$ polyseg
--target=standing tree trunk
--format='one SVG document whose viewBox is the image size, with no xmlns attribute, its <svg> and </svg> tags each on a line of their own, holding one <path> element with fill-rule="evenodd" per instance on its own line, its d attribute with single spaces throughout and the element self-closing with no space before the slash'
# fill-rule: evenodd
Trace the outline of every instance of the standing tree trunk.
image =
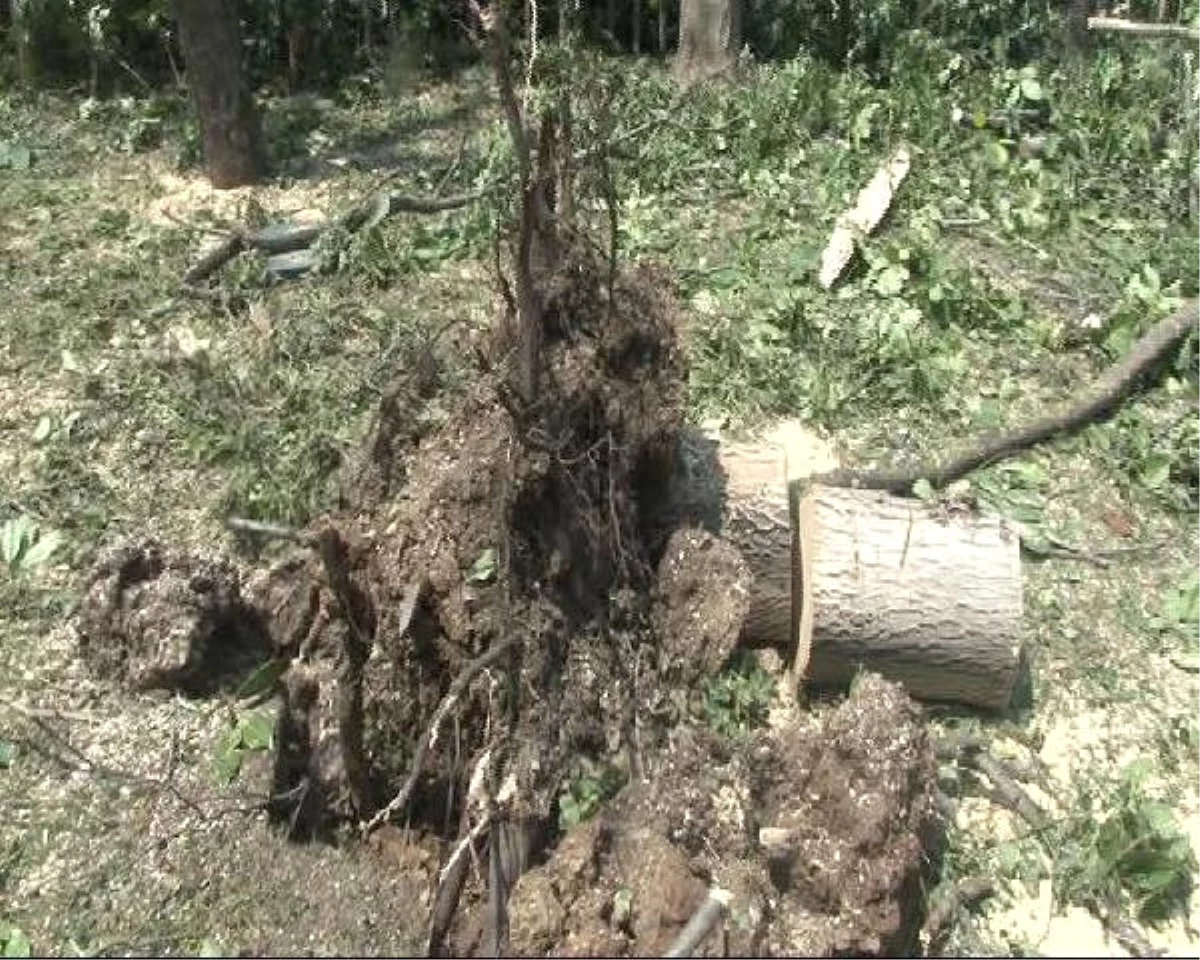
<svg viewBox="0 0 1200 960">
<path fill-rule="evenodd" d="M 34 37 L 33 22 L 36 18 L 35 12 L 31 7 L 33 0 L 12 0 L 9 21 L 16 57 L 17 78 L 19 85 L 27 89 L 31 89 L 37 84 L 38 74 L 37 52 Z"/>
<path fill-rule="evenodd" d="M 663 56 L 667 50 L 667 17 L 666 0 L 657 0 L 657 31 L 658 53 Z"/>
<path fill-rule="evenodd" d="M 641 51 L 641 29 L 642 7 L 641 0 L 633 0 L 632 15 L 632 51 L 634 55 L 640 55 Z"/>
<path fill-rule="evenodd" d="M 735 65 L 741 44 L 741 0 L 681 0 L 679 45 L 675 69 L 680 80 L 686 83 L 708 78 L 727 71 Z"/>
<path fill-rule="evenodd" d="M 1090 0 L 1067 0 L 1065 15 L 1065 35 L 1067 47 L 1072 53 L 1080 53 L 1088 48 L 1090 41 L 1088 26 L 1088 20 L 1092 5 Z"/>
<path fill-rule="evenodd" d="M 207 172 L 213 186 L 219 189 L 236 187 L 255 182 L 263 173 L 265 160 L 260 119 L 243 70 L 241 32 L 236 10 L 230 0 L 172 0 L 188 84 L 201 126 Z"/>
</svg>

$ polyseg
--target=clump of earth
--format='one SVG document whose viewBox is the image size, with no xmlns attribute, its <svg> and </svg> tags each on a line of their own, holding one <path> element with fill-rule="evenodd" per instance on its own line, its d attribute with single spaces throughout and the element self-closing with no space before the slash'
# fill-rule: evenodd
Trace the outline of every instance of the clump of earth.
<svg viewBox="0 0 1200 960">
<path fill-rule="evenodd" d="M 155 543 L 127 545 L 104 559 L 89 582 L 79 620 L 81 652 L 97 672 L 140 688 L 158 685 L 204 696 L 243 677 L 268 658 L 282 665 L 269 804 L 279 829 L 295 841 L 367 842 L 395 849 L 377 865 L 424 875 L 432 902 L 427 948 L 437 954 L 661 956 L 715 887 L 732 898 L 723 931 L 700 944 L 703 955 L 897 955 L 914 949 L 924 875 L 936 846 L 933 756 L 919 711 L 899 687 L 865 675 L 839 707 L 785 712 L 786 721 L 733 741 L 710 730 L 678 705 L 729 664 L 749 605 L 749 573 L 735 547 L 685 518 L 663 524 L 683 423 L 684 366 L 670 279 L 651 268 L 622 272 L 610 283 L 607 267 L 586 251 L 571 250 L 541 278 L 543 324 L 536 400 L 516 401 L 500 373 L 485 369 L 443 420 L 422 415 L 440 388 L 440 359 L 431 349 L 411 355 L 383 399 L 374 429 L 342 482 L 341 510 L 310 525 L 296 554 L 244 580 L 231 562 L 188 556 Z M 583 762 L 601 765 L 626 784 L 593 818 L 564 830 L 558 801 Z M 503 357 L 514 345 L 499 335 L 476 345 L 484 357 Z"/>
</svg>

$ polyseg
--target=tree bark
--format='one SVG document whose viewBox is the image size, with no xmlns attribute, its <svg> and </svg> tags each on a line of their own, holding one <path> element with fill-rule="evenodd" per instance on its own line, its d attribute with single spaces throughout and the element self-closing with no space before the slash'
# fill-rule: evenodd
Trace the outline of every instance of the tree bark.
<svg viewBox="0 0 1200 960">
<path fill-rule="evenodd" d="M 241 31 L 235 7 L 227 0 L 173 0 L 173 10 L 177 21 L 188 83 L 201 127 L 207 172 L 213 186 L 221 190 L 256 182 L 264 172 L 265 156 L 260 119 L 243 70 Z"/>
<path fill-rule="evenodd" d="M 1072 53 L 1079 53 L 1087 49 L 1090 43 L 1088 28 L 1088 22 L 1091 6 L 1090 0 L 1067 0 L 1065 16 L 1065 31 L 1067 46 Z"/>
<path fill-rule="evenodd" d="M 36 85 L 39 71 L 33 25 L 35 18 L 31 5 L 34 0 L 12 0 L 10 11 L 11 30 L 15 52 L 17 76 L 18 83 L 25 89 L 33 89 Z"/>
<path fill-rule="evenodd" d="M 808 661 L 796 666 L 817 687 L 847 685 L 861 667 L 901 683 L 919 699 L 963 703 L 998 710 L 1008 706 L 1017 680 L 1021 657 L 1020 631 L 1022 603 L 1019 536 L 996 517 L 941 516 L 918 503 L 875 492 L 814 487 L 802 498 L 797 519 L 801 565 L 801 612 L 796 651 Z"/>
<path fill-rule="evenodd" d="M 736 63 L 741 44 L 741 12 L 742 0 L 682 0 L 680 14 L 680 28 L 676 67 L 677 75 L 682 82 L 688 83 L 716 76 L 732 68 Z"/>
</svg>

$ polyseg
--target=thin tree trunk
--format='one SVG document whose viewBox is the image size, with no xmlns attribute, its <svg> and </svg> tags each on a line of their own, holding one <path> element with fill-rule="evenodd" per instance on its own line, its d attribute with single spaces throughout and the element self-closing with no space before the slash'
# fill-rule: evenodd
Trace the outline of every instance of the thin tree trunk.
<svg viewBox="0 0 1200 960">
<path fill-rule="evenodd" d="M 641 51 L 642 7 L 641 0 L 633 0 L 632 11 L 632 52 L 636 55 L 640 55 Z"/>
<path fill-rule="evenodd" d="M 33 34 L 33 23 L 36 18 L 32 5 L 37 0 L 12 0 L 11 11 L 11 26 L 15 49 L 18 84 L 27 89 L 31 89 L 36 85 L 39 71 L 38 67 L 36 46 Z"/>
<path fill-rule="evenodd" d="M 255 182 L 264 172 L 265 156 L 260 119 L 242 67 L 242 38 L 236 10 L 230 0 L 173 0 L 173 9 L 177 21 L 187 80 L 201 126 L 207 173 L 213 186 L 220 189 L 236 187 Z"/>
<path fill-rule="evenodd" d="M 657 0 L 658 51 L 660 55 L 665 55 L 667 51 L 667 19 L 666 0 Z"/>
</svg>

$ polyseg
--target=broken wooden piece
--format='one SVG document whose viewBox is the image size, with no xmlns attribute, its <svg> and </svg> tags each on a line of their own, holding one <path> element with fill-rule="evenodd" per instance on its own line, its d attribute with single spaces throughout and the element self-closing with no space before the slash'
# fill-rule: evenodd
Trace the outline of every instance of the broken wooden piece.
<svg viewBox="0 0 1200 960">
<path fill-rule="evenodd" d="M 828 290 L 837 282 L 852 258 L 858 241 L 874 232 L 890 208 L 896 191 L 907 176 L 911 165 L 911 157 L 907 148 L 902 146 L 880 167 L 858 196 L 855 205 L 840 216 L 822 256 L 818 279 L 822 289 Z"/>
<path fill-rule="evenodd" d="M 798 659 L 810 648 L 807 664 L 798 661 L 796 670 L 817 686 L 844 686 L 864 667 L 903 684 L 914 697 L 1000 709 L 1007 707 L 1017 680 L 1021 656 L 1020 629 L 1022 598 L 1019 539 L 1000 517 L 942 514 L 924 505 L 879 493 L 814 486 L 802 492 L 796 521 L 800 560 L 800 622 L 795 644 Z"/>
</svg>

